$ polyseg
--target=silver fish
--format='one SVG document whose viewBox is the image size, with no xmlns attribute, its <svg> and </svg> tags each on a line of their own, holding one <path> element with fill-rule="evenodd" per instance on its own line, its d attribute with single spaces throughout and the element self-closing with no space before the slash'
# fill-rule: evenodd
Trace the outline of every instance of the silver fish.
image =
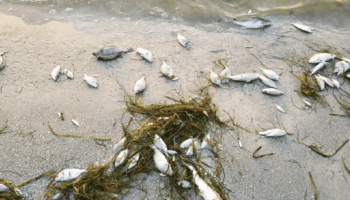
<svg viewBox="0 0 350 200">
<path fill-rule="evenodd" d="M 266 88 L 268 89 L 263 89 L 262 92 L 266 94 L 276 96 L 281 95 L 285 94 L 284 93 L 276 89 L 272 88 Z"/>
<path fill-rule="evenodd" d="M 293 25 L 297 28 L 305 32 L 312 33 L 312 32 L 310 28 L 304 25 L 297 23 L 292 23 L 292 25 Z"/>
<path fill-rule="evenodd" d="M 145 59 L 150 62 L 154 61 L 153 60 L 153 56 L 151 52 L 142 48 L 137 48 L 137 53 L 138 53 Z"/>
<path fill-rule="evenodd" d="M 249 73 L 247 74 L 243 74 L 231 76 L 227 76 L 227 78 L 231 79 L 229 80 L 237 81 L 250 82 L 259 78 L 259 74 L 253 73 Z"/>
<path fill-rule="evenodd" d="M 350 80 L 350 73 L 349 73 L 345 75 L 346 78 Z"/>
<path fill-rule="evenodd" d="M 131 48 L 127 50 L 128 51 L 117 49 L 119 48 L 113 47 L 104 47 L 99 50 L 95 52 L 92 53 L 93 55 L 97 57 L 97 59 L 102 60 L 109 60 L 113 59 L 117 57 L 123 53 L 133 52 L 132 51 L 134 50 Z"/>
<path fill-rule="evenodd" d="M 216 85 L 221 87 L 221 81 L 218 75 L 211 70 L 210 79 L 211 82 Z"/>
<path fill-rule="evenodd" d="M 326 77 L 319 75 L 317 76 L 322 79 L 328 86 L 333 87 L 334 87 L 333 81 L 330 79 Z"/>
<path fill-rule="evenodd" d="M 329 64 L 324 61 L 322 61 L 322 62 L 315 66 L 310 75 L 313 75 L 318 71 L 324 67 L 328 65 Z"/>
<path fill-rule="evenodd" d="M 322 90 L 325 88 L 325 83 L 323 79 L 318 77 L 316 74 L 315 78 L 318 85 L 321 91 Z"/>
<path fill-rule="evenodd" d="M 118 153 L 123 147 L 126 139 L 124 136 L 118 143 L 114 145 L 112 151 L 114 155 Z"/>
<path fill-rule="evenodd" d="M 69 181 L 73 180 L 77 178 L 86 172 L 86 169 L 66 169 L 64 170 L 63 170 L 59 173 L 55 179 L 56 182 L 61 181 Z"/>
<path fill-rule="evenodd" d="M 228 76 L 232 76 L 230 75 L 232 74 L 230 69 L 228 69 L 225 65 L 225 68 L 219 75 L 223 83 L 229 83 L 229 79 L 225 78 Z"/>
<path fill-rule="evenodd" d="M 60 65 L 59 65 L 53 69 L 51 73 L 52 78 L 55 82 L 57 80 L 60 72 Z"/>
<path fill-rule="evenodd" d="M 311 103 L 303 99 L 302 100 L 307 106 L 311 107 L 312 106 Z"/>
<path fill-rule="evenodd" d="M 173 150 L 168 150 L 167 153 L 171 155 L 173 155 L 177 154 L 177 152 Z"/>
<path fill-rule="evenodd" d="M 350 69 L 350 66 L 348 62 L 346 61 L 340 61 L 336 63 L 335 66 L 334 73 L 338 73 L 336 74 L 339 75 L 343 73 L 344 72 L 345 72 Z"/>
<path fill-rule="evenodd" d="M 79 125 L 78 121 L 71 119 L 72 123 L 76 126 L 79 127 Z"/>
<path fill-rule="evenodd" d="M 161 173 L 165 173 L 170 176 L 174 173 L 173 172 L 171 166 L 168 162 L 168 161 L 162 152 L 160 151 L 153 145 L 148 145 L 154 150 L 154 154 L 153 157 L 155 165 L 157 168 Z"/>
<path fill-rule="evenodd" d="M 272 88 L 277 88 L 276 84 L 271 80 L 265 77 L 260 75 L 259 78 L 264 84 Z"/>
<path fill-rule="evenodd" d="M 189 181 L 183 180 L 181 180 L 176 183 L 183 188 L 187 189 L 192 187 L 191 183 Z"/>
<path fill-rule="evenodd" d="M 278 137 L 286 135 L 286 132 L 284 130 L 276 129 L 272 129 L 264 132 L 259 132 L 259 134 L 267 137 Z"/>
<path fill-rule="evenodd" d="M 194 139 L 193 138 L 189 138 L 191 139 L 188 139 L 184 141 L 180 144 L 180 148 L 189 148 L 187 147 L 191 146 L 191 144 L 192 144 Z"/>
<path fill-rule="evenodd" d="M 188 40 L 183 36 L 179 34 L 178 33 L 177 38 L 180 44 L 184 47 L 186 47 L 187 46 Z"/>
<path fill-rule="evenodd" d="M 91 86 L 97 88 L 98 87 L 97 80 L 96 79 L 92 77 L 87 75 L 88 74 L 84 74 L 84 80 Z"/>
<path fill-rule="evenodd" d="M 332 80 L 333 83 L 336 88 L 340 88 L 340 84 L 337 80 L 333 79 Z"/>
<path fill-rule="evenodd" d="M 52 197 L 52 200 L 56 200 L 60 199 L 63 195 L 62 193 L 57 193 L 56 195 Z"/>
<path fill-rule="evenodd" d="M 308 61 L 310 63 L 316 63 L 314 64 L 318 63 L 325 62 L 329 60 L 333 59 L 337 56 L 327 53 L 316 53 L 318 54 L 314 54 Z"/>
<path fill-rule="evenodd" d="M 137 163 L 139 159 L 140 154 L 138 153 L 132 157 L 129 165 L 128 168 L 129 169 L 133 168 Z"/>
<path fill-rule="evenodd" d="M 74 77 L 73 72 L 69 70 L 68 69 L 66 76 L 71 79 L 75 78 Z"/>
<path fill-rule="evenodd" d="M 169 156 L 167 152 L 168 152 L 167 146 L 166 145 L 162 138 L 161 138 L 156 134 L 155 133 L 154 141 L 154 145 L 163 153 L 168 157 Z"/>
<path fill-rule="evenodd" d="M 226 18 L 221 17 L 221 20 L 225 22 L 229 22 L 243 27 L 246 28 L 251 29 L 255 29 L 264 28 L 266 26 L 272 25 L 271 21 L 258 17 L 255 16 L 248 20 L 242 20 L 242 21 L 234 19 L 232 20 L 230 20 Z"/>
<path fill-rule="evenodd" d="M 128 149 L 124 149 L 126 150 L 121 151 L 118 155 L 115 161 L 115 167 L 117 167 L 123 163 L 127 157 L 128 153 Z"/>
<path fill-rule="evenodd" d="M 266 77 L 267 77 L 272 80 L 278 81 L 279 79 L 278 75 L 273 71 L 271 70 L 261 68 L 261 69 Z"/>
<path fill-rule="evenodd" d="M 276 105 L 277 108 L 280 112 L 285 113 L 285 111 L 278 105 Z"/>
<path fill-rule="evenodd" d="M 5 193 L 9 192 L 9 188 L 5 185 L 4 184 L 0 184 L 0 192 L 4 193 L 7 192 Z"/>
<path fill-rule="evenodd" d="M 173 80 L 178 80 L 179 78 L 180 77 L 176 77 L 173 72 L 172 68 L 164 62 L 163 63 L 160 69 L 161 73 L 167 77 Z"/>
<path fill-rule="evenodd" d="M 350 64 L 350 59 L 343 57 L 340 59 L 343 61 L 345 61 Z"/>
<path fill-rule="evenodd" d="M 134 87 L 134 91 L 136 95 L 137 94 L 145 90 L 146 86 L 145 77 L 143 77 L 137 81 Z"/>
</svg>

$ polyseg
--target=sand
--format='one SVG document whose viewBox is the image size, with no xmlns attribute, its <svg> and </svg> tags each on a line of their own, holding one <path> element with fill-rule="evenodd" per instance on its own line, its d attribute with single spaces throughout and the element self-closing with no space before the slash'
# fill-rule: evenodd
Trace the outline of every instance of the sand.
<svg viewBox="0 0 350 200">
<path fill-rule="evenodd" d="M 280 74 L 280 80 L 276 82 L 278 89 L 286 94 L 277 97 L 265 95 L 260 91 L 267 87 L 258 81 L 247 83 L 231 82 L 223 88 L 212 89 L 213 102 L 219 107 L 221 120 L 229 119 L 226 112 L 235 117 L 238 124 L 252 131 L 260 131 L 276 127 L 295 134 L 279 138 L 265 138 L 241 130 L 224 133 L 221 155 L 226 161 L 223 166 L 225 171 L 224 183 L 231 191 L 229 195 L 231 199 L 304 199 L 314 199 L 313 186 L 307 173 L 311 172 L 315 182 L 319 199 L 346 199 L 350 195 L 349 182 L 350 175 L 346 172 L 341 161 L 342 155 L 350 167 L 350 145 L 346 145 L 334 156 L 327 158 L 321 156 L 310 150 L 307 146 L 313 144 L 319 146 L 325 153 L 331 153 L 349 137 L 349 117 L 331 117 L 329 108 L 315 101 L 311 110 L 300 110 L 293 105 L 291 97 L 297 107 L 306 107 L 295 91 L 299 89 L 299 82 L 289 71 L 298 74 L 302 69 L 295 64 L 292 68 L 283 61 L 294 57 L 308 69 L 312 69 L 313 65 L 306 64 L 308 58 L 316 52 L 294 38 L 282 38 L 278 39 L 278 35 L 289 35 L 304 41 L 331 45 L 345 56 L 350 57 L 343 48 L 348 49 L 350 34 L 349 28 L 334 30 L 331 25 L 321 23 L 303 22 L 313 30 L 312 34 L 303 33 L 291 25 L 296 20 L 291 16 L 268 16 L 274 25 L 263 30 L 247 30 L 230 24 L 224 29 L 205 30 L 199 27 L 159 20 L 149 21 L 137 21 L 116 19 L 115 24 L 107 20 L 101 22 L 73 20 L 68 22 L 54 20 L 40 25 L 29 25 L 16 16 L 0 13 L 0 51 L 6 51 L 7 66 L 0 74 L 0 126 L 8 119 L 8 130 L 13 132 L 0 135 L 0 178 L 12 181 L 16 185 L 50 170 L 56 171 L 62 168 L 82 168 L 88 164 L 108 161 L 112 147 L 122 137 L 121 122 L 124 105 L 123 101 L 124 93 L 112 76 L 116 76 L 128 92 L 132 93 L 135 82 L 143 76 L 146 76 L 147 87 L 144 93 L 144 104 L 161 103 L 165 100 L 164 96 L 175 90 L 180 91 L 186 99 L 201 81 L 205 84 L 204 78 L 198 79 L 198 70 L 209 78 L 210 70 L 220 73 L 222 69 L 212 64 L 219 59 L 228 59 L 227 66 L 235 74 L 256 72 L 262 74 L 260 68 L 265 67 L 244 48 L 246 47 L 263 62 L 266 67 Z M 150 51 L 154 54 L 154 62 L 150 63 L 142 59 L 135 51 L 110 62 L 97 61 L 92 53 L 105 45 L 115 45 L 121 49 L 142 47 Z M 20 188 L 25 196 L 30 199 L 41 197 L 48 180 L 44 178 Z M 103 142 L 103 146 L 97 144 L 94 140 L 77 138 L 61 138 L 54 135 L 48 130 L 48 122 L 57 133 L 108 138 L 114 138 L 109 142 Z M 74 79 L 70 80 L 62 76 L 56 82 L 51 79 L 51 70 L 58 65 L 63 69 L 74 70 Z M 175 75 L 181 77 L 176 82 L 160 76 L 159 69 L 163 60 L 173 67 Z M 328 89 L 323 93 L 335 113 L 343 114 L 340 107 L 331 94 L 338 90 Z M 89 87 L 83 79 L 84 73 L 95 77 L 100 85 L 97 89 Z M 136 199 L 144 197 L 139 190 L 133 189 L 119 199 Z M 176 32 L 183 34 L 190 42 L 188 49 L 182 47 L 176 40 Z M 251 155 L 259 146 L 263 146 L 259 154 L 274 153 L 274 155 L 255 159 Z M 236 162 L 229 156 L 228 152 L 236 158 L 242 170 L 241 179 Z M 60 121 L 56 112 L 64 112 L 65 121 Z M 81 124 L 77 128 L 72 124 L 71 119 L 77 120 Z M 331 76 L 333 69 L 333 65 L 324 70 Z M 280 113 L 276 108 L 279 104 L 287 113 Z M 341 87 L 349 92 L 349 83 L 344 83 Z M 155 173 L 149 180 L 159 180 L 159 175 Z M 154 195 L 148 195 L 144 199 L 153 199 Z M 151 194 L 154 187 L 147 185 Z M 243 147 L 239 148 L 238 141 L 242 141 Z M 216 54 L 211 51 L 225 50 Z M 342 83 L 342 78 L 333 76 Z"/>
</svg>

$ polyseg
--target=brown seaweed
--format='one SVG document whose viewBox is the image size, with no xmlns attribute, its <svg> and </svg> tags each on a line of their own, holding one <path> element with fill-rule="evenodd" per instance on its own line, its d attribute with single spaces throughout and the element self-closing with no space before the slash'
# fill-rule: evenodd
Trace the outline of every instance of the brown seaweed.
<svg viewBox="0 0 350 200">
<path fill-rule="evenodd" d="M 53 171 L 48 171 L 50 172 L 47 172 L 43 174 L 31 179 L 24 182 L 16 186 L 17 188 L 18 186 L 18 188 L 26 185 L 41 178 L 52 174 L 56 172 Z"/>
<path fill-rule="evenodd" d="M 336 149 L 333 153 L 329 154 L 324 154 L 318 147 L 314 145 L 310 145 L 308 146 L 311 150 L 324 157 L 330 157 L 336 154 L 349 140 L 348 138 L 343 144 Z"/>
<path fill-rule="evenodd" d="M 345 163 L 345 160 L 343 156 L 342 159 L 342 160 L 344 167 L 349 174 L 350 174 L 350 171 L 347 167 Z"/>
<path fill-rule="evenodd" d="M 7 181 L 2 179 L 0 179 L 0 184 L 3 184 L 9 188 L 9 192 L 1 193 L 0 194 L 0 199 L 3 200 L 20 200 L 24 199 L 16 192 L 17 189 L 18 188 L 13 186 L 11 181 Z"/>
<path fill-rule="evenodd" d="M 317 194 L 316 186 L 312 177 L 311 172 L 309 172 L 309 176 L 311 181 L 313 185 L 313 187 L 315 199 L 316 200 L 318 199 Z"/>
<path fill-rule="evenodd" d="M 261 146 L 259 146 L 254 152 L 252 156 L 254 157 L 252 158 L 258 159 L 256 158 L 261 158 L 265 156 L 269 156 L 274 154 L 273 153 L 265 154 L 256 156 L 255 154 L 263 147 Z"/>
</svg>

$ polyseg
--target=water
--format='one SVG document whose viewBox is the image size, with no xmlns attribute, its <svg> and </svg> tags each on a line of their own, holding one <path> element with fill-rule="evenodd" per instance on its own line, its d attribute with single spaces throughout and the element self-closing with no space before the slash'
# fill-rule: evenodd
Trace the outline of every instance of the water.
<svg viewBox="0 0 350 200">
<path fill-rule="evenodd" d="M 131 20 L 144 20 L 161 19 L 175 22 L 196 23 L 207 24 L 216 23 L 220 17 L 245 19 L 251 16 L 258 16 L 262 17 L 277 14 L 299 16 L 303 18 L 311 18 L 316 16 L 323 21 L 342 25 L 348 23 L 350 6 L 350 0 L 270 0 L 266 1 L 256 0 L 237 0 L 233 1 L 227 0 L 139 0 L 132 1 L 122 0 L 113 0 L 109 1 L 101 0 L 82 0 L 78 1 L 64 0 L 16 0 L 7 2 L 3 0 L 1 4 L 9 6 L 0 6 L 7 9 L 13 6 L 24 6 L 33 5 L 34 12 L 26 14 L 24 18 L 35 18 L 39 16 L 49 18 L 43 14 L 47 14 L 52 10 L 59 12 L 72 13 L 77 10 L 88 15 L 92 15 L 96 18 L 103 16 L 107 18 L 112 17 Z M 73 8 L 73 11 L 67 11 L 66 8 Z"/>
</svg>

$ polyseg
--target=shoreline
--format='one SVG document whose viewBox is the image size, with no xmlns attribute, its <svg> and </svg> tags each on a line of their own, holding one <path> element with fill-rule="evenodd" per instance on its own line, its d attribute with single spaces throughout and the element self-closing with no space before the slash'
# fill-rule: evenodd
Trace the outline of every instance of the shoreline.
<svg viewBox="0 0 350 200">
<path fill-rule="evenodd" d="M 195 27 L 159 22 L 142 21 L 137 24 L 126 21 L 120 22 L 117 27 L 106 23 L 97 26 L 93 23 L 65 23 L 53 21 L 43 25 L 27 25 L 18 17 L 0 14 L 0 51 L 9 50 L 6 55 L 8 67 L 0 72 L 0 87 L 2 85 L 0 126 L 8 119 L 8 127 L 13 133 L 1 134 L 0 147 L 3 155 L 0 170 L 11 170 L 19 172 L 22 176 L 6 172 L 0 172 L 1 179 L 13 181 L 16 185 L 51 170 L 57 171 L 65 163 L 64 168 L 81 168 L 92 162 L 106 162 L 112 147 L 122 136 L 121 117 L 120 109 L 126 106 L 122 103 L 124 93 L 112 77 L 116 76 L 128 92 L 132 92 L 135 82 L 143 75 L 147 75 L 147 88 L 144 94 L 144 104 L 162 103 L 169 91 L 181 89 L 184 97 L 192 95 L 191 91 L 199 81 L 195 70 L 202 71 L 208 78 L 211 68 L 218 74 L 222 70 L 211 63 L 220 59 L 228 59 L 227 65 L 234 74 L 253 72 L 262 74 L 260 68 L 264 67 L 244 47 L 253 46 L 250 51 L 260 59 L 262 63 L 282 75 L 277 83 L 278 89 L 285 92 L 283 96 L 273 97 L 262 94 L 261 90 L 266 87 L 260 82 L 248 83 L 230 82 L 229 89 L 212 90 L 213 100 L 220 110 L 220 118 L 227 119 L 226 111 L 236 117 L 237 123 L 252 130 L 268 129 L 281 124 L 294 135 L 276 139 L 261 138 L 257 135 L 241 131 L 236 131 L 226 134 L 223 144 L 241 165 L 243 177 L 239 178 L 237 166 L 233 160 L 224 165 L 226 176 L 224 183 L 232 190 L 232 199 L 256 198 L 261 199 L 301 199 L 307 189 L 307 199 L 313 199 L 313 187 L 307 173 L 311 171 L 320 199 L 340 199 L 348 197 L 347 182 L 348 174 L 344 171 L 341 158 L 349 153 L 350 147 L 346 144 L 337 154 L 330 158 L 321 157 L 297 141 L 296 133 L 299 129 L 299 140 L 306 144 L 317 144 L 325 152 L 330 152 L 349 137 L 348 124 L 349 119 L 344 117 L 329 117 L 330 109 L 315 102 L 315 110 L 304 111 L 297 109 L 290 100 L 291 96 L 298 107 L 303 105 L 294 91 L 298 89 L 299 82 L 289 71 L 299 74 L 301 69 L 296 66 L 290 67 L 282 60 L 296 54 L 295 58 L 303 65 L 314 52 L 294 38 L 284 38 L 283 44 L 276 39 L 279 34 L 288 34 L 304 41 L 311 40 L 316 43 L 331 45 L 347 56 L 345 43 L 350 40 L 349 29 L 339 32 L 316 25 L 311 27 L 314 33 L 308 35 L 291 26 L 287 16 L 274 21 L 274 26 L 261 30 L 250 30 L 233 27 L 231 32 L 205 31 Z M 114 44 L 123 49 L 140 47 L 150 50 L 156 59 L 152 64 L 141 59 L 135 52 L 126 54 L 116 60 L 106 63 L 96 60 L 91 53 L 107 44 Z M 69 138 L 59 138 L 48 132 L 47 121 L 57 133 L 112 138 L 113 142 L 104 142 L 105 147 L 96 144 L 93 140 Z M 75 67 L 74 79 L 54 82 L 50 76 L 51 70 L 56 66 L 71 69 L 73 63 Z M 43 178 L 20 189 L 26 196 L 39 197 L 48 181 Z M 160 77 L 159 68 L 163 59 L 173 68 L 174 73 L 181 78 L 176 82 Z M 84 73 L 95 77 L 100 85 L 98 89 L 90 89 L 83 80 Z M 176 40 L 176 32 L 180 32 L 190 41 L 189 50 L 182 48 Z M 253 160 L 252 155 L 257 146 L 262 146 L 261 154 L 273 152 L 273 156 Z M 341 113 L 339 106 L 330 94 L 326 97 L 335 113 Z M 121 198 L 139 197 L 139 192 L 135 189 Z M 286 110 L 287 114 L 282 114 L 275 108 L 276 103 Z M 61 122 L 56 112 L 64 112 L 66 120 Z M 77 129 L 69 120 L 76 119 L 81 124 Z M 17 132 L 28 133 L 33 131 L 33 136 L 26 135 L 14 136 Z M 325 69 L 330 76 L 334 70 L 331 66 Z M 291 159 L 297 161 L 300 165 L 287 161 Z M 349 85 L 345 83 L 341 88 L 348 89 Z M 222 149 L 222 156 L 227 157 L 227 153 Z M 216 54 L 210 51 L 226 50 Z M 312 65 L 306 65 L 305 69 L 312 69 Z M 243 148 L 239 147 L 238 141 L 242 142 Z M 117 126 L 111 126 L 115 120 Z M 159 178 L 155 174 L 151 179 Z"/>
</svg>

